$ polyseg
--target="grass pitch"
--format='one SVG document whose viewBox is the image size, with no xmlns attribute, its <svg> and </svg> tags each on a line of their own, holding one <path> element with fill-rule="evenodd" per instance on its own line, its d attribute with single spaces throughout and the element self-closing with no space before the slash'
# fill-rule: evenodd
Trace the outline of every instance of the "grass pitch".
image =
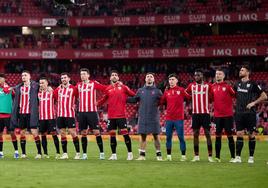
<svg viewBox="0 0 268 188">
<path fill-rule="evenodd" d="M 177 187 L 212 187 L 216 188 L 221 187 L 225 188 L 232 187 L 242 187 L 244 188 L 251 187 L 263 188 L 268 187 L 268 166 L 265 161 L 268 160 L 268 143 L 264 141 L 257 141 L 255 157 L 255 164 L 251 165 L 247 164 L 248 152 L 247 140 L 244 145 L 242 158 L 243 164 L 229 164 L 230 155 L 226 141 L 222 143 L 222 163 L 207 163 L 207 151 L 205 142 L 200 142 L 200 153 L 201 161 L 195 163 L 189 162 L 193 156 L 193 151 L 192 140 L 187 140 L 187 162 L 179 162 L 180 155 L 177 142 L 173 142 L 173 151 L 172 153 L 173 161 L 169 162 L 165 161 L 159 162 L 155 160 L 155 152 L 152 141 L 148 143 L 146 157 L 146 161 L 126 161 L 127 153 L 126 148 L 123 142 L 118 141 L 117 154 L 118 152 L 118 161 L 107 161 L 111 153 L 108 140 L 104 142 L 106 160 L 102 161 L 98 160 L 98 150 L 95 142 L 90 141 L 88 145 L 88 160 L 73 160 L 74 154 L 74 147 L 72 142 L 68 142 L 69 160 L 54 160 L 55 150 L 52 141 L 48 144 L 50 159 L 35 160 L 36 149 L 34 142 L 27 142 L 27 149 L 28 159 L 21 159 L 17 160 L 13 159 L 13 148 L 10 142 L 4 143 L 4 148 L 5 158 L 0 160 L 0 188 L 52 188 L 56 187 L 73 188 L 92 187 L 111 188 L 115 187 L 118 188 L 135 187 L 139 188 L 160 187 Z M 138 142 L 133 140 L 133 153 L 136 158 L 138 155 Z M 162 143 L 162 150 L 164 158 L 166 156 L 164 140 Z"/>
</svg>

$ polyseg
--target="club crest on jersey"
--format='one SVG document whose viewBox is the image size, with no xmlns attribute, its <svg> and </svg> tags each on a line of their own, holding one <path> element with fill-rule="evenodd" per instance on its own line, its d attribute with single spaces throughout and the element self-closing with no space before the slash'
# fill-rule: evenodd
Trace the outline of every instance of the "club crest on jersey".
<svg viewBox="0 0 268 188">
<path fill-rule="evenodd" d="M 180 95 L 180 91 L 177 91 L 177 95 Z"/>
<path fill-rule="evenodd" d="M 119 90 L 123 89 L 121 88 L 123 87 L 118 87 Z"/>
<path fill-rule="evenodd" d="M 152 91 L 151 94 L 154 95 L 155 93 L 155 91 Z"/>
<path fill-rule="evenodd" d="M 226 87 L 223 87 L 222 90 L 225 91 L 226 91 Z"/>
<path fill-rule="evenodd" d="M 251 84 L 247 84 L 246 87 L 249 88 Z"/>
</svg>

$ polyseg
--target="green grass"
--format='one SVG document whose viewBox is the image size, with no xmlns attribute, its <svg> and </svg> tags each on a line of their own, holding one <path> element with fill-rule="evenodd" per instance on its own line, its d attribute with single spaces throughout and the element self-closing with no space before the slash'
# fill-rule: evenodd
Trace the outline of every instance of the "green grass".
<svg viewBox="0 0 268 188">
<path fill-rule="evenodd" d="M 153 143 L 149 141 L 147 152 L 147 161 L 126 161 L 126 148 L 123 142 L 118 142 L 118 161 L 99 160 L 97 146 L 95 142 L 90 142 L 88 146 L 88 152 L 89 160 L 83 161 L 82 160 L 76 161 L 71 159 L 64 161 L 54 160 L 54 146 L 51 141 L 49 144 L 50 159 L 36 160 L 33 159 L 36 153 L 36 149 L 33 142 L 27 142 L 27 152 L 29 159 L 25 160 L 20 159 L 15 161 L 12 157 L 13 155 L 13 148 L 10 142 L 5 143 L 4 148 L 5 158 L 0 160 L 0 188 L 9 188 L 13 187 L 20 188 L 41 188 L 46 187 L 50 188 L 59 187 L 71 188 L 90 187 L 115 188 L 126 187 L 135 187 L 139 188 L 144 187 L 211 187 L 245 187 L 268 187 L 268 166 L 265 161 L 268 160 L 268 143 L 264 141 L 258 141 L 257 144 L 255 158 L 255 164 L 251 165 L 247 164 L 248 152 L 247 142 L 244 146 L 242 160 L 243 164 L 231 164 L 227 162 L 230 158 L 227 143 L 223 141 L 222 152 L 222 163 L 207 163 L 206 146 L 205 142 L 201 142 L 200 153 L 201 161 L 197 163 L 193 163 L 189 161 L 192 157 L 193 149 L 191 140 L 187 140 L 187 162 L 179 162 L 179 154 L 177 142 L 173 144 L 173 162 L 156 162 L 155 157 Z M 74 157 L 74 148 L 72 142 L 68 142 L 69 157 Z M 133 140 L 133 150 L 136 158 L 138 154 L 138 142 Z M 105 147 L 106 159 L 110 156 L 110 150 L 109 143 L 105 141 Z M 162 150 L 165 157 L 165 145 L 162 141 Z"/>
</svg>

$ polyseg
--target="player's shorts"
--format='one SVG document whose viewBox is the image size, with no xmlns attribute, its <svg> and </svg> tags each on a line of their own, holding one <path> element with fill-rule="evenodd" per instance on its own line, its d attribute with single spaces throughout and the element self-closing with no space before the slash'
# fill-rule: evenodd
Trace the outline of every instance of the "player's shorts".
<svg viewBox="0 0 268 188">
<path fill-rule="evenodd" d="M 224 130 L 227 135 L 232 135 L 233 131 L 233 125 L 234 121 L 233 120 L 233 116 L 228 116 L 230 117 L 216 117 L 214 118 L 214 122 L 216 125 L 216 135 L 221 135 L 223 130 L 224 128 Z"/>
<path fill-rule="evenodd" d="M 75 122 L 75 118 L 71 117 L 58 117 L 57 120 L 57 125 L 59 129 L 66 128 L 74 128 L 76 127 Z"/>
<path fill-rule="evenodd" d="M 56 132 L 56 123 L 55 119 L 51 119 L 47 120 L 39 120 L 39 131 L 40 133 L 44 133 L 48 132 L 46 133 Z"/>
<path fill-rule="evenodd" d="M 109 119 L 107 125 L 108 126 L 108 130 L 117 130 L 117 128 L 120 129 L 127 129 L 127 123 L 126 118 L 119 118 L 117 119 Z"/>
<path fill-rule="evenodd" d="M 208 129 L 209 131 L 210 127 L 210 123 L 211 123 L 210 119 L 210 115 L 208 114 L 193 114 L 192 117 L 192 129 L 200 129 L 202 126 L 204 129 Z"/>
<path fill-rule="evenodd" d="M 0 118 L 0 132 L 4 132 L 3 131 L 6 126 L 7 130 L 7 131 L 11 131 L 10 126 L 10 118 Z"/>
<path fill-rule="evenodd" d="M 19 114 L 19 124 L 18 128 L 22 129 L 26 129 L 28 130 L 33 129 L 37 129 L 37 126 L 39 125 L 34 125 L 32 128 L 30 125 L 30 114 Z"/>
<path fill-rule="evenodd" d="M 257 132 L 256 125 L 257 117 L 256 119 L 256 114 L 254 113 L 236 113 L 235 116 L 236 130 L 238 131 L 242 131 L 246 129 L 250 134 L 254 132 Z"/>
<path fill-rule="evenodd" d="M 78 120 L 79 124 L 79 129 L 80 131 L 85 130 L 87 130 L 89 128 L 94 130 L 99 129 L 99 118 L 97 112 L 79 112 Z"/>
</svg>

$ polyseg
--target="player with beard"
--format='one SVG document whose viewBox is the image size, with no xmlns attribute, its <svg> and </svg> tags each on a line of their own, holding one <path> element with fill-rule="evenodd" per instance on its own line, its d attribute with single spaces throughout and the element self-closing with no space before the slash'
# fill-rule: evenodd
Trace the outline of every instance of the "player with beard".
<svg viewBox="0 0 268 188">
<path fill-rule="evenodd" d="M 236 154 L 235 163 L 242 163 L 241 156 L 241 152 L 244 144 L 243 139 L 245 129 L 248 131 L 249 141 L 248 145 L 249 149 L 249 154 L 248 163 L 254 163 L 254 154 L 256 142 L 255 136 L 256 132 L 256 105 L 267 99 L 267 95 L 262 89 L 256 82 L 249 79 L 250 71 L 249 66 L 245 65 L 241 67 L 239 72 L 239 76 L 241 80 L 235 84 L 234 89 L 236 92 L 236 99 L 235 118 L 237 134 L 236 149 Z"/>
</svg>

